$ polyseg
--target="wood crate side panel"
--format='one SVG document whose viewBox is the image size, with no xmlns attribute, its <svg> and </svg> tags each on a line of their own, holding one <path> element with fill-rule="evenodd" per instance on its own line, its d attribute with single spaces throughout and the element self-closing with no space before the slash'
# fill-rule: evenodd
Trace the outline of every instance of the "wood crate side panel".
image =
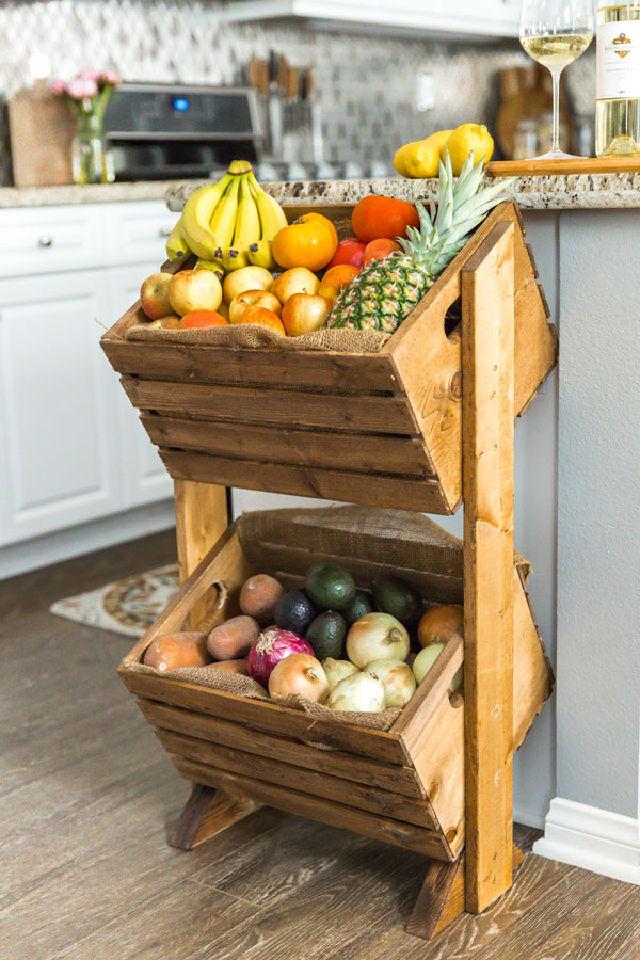
<svg viewBox="0 0 640 960">
<path fill-rule="evenodd" d="M 221 788 L 230 795 L 246 796 L 290 813 L 326 823 L 340 829 L 345 829 L 377 840 L 381 842 L 411 850 L 435 859 L 451 860 L 449 851 L 439 835 L 420 827 L 365 812 L 349 806 L 246 777 L 223 772 L 203 764 L 174 757 L 174 763 L 181 774 L 188 780 Z"/>
<path fill-rule="evenodd" d="M 533 615 L 528 596 L 521 577 L 516 569 L 514 573 L 513 602 L 514 642 L 513 701 L 513 732 L 514 750 L 521 746 L 535 718 L 541 711 L 551 692 L 553 677 Z"/>
</svg>

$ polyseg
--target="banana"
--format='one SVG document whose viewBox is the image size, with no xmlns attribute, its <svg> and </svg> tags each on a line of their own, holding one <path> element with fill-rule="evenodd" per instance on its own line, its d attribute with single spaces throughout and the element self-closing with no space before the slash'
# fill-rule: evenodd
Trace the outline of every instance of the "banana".
<svg viewBox="0 0 640 960">
<path fill-rule="evenodd" d="M 219 262 L 214 260 L 197 259 L 194 269 L 199 270 L 207 270 L 216 273 L 220 276 L 224 276 L 224 272 L 223 268 Z"/>
<path fill-rule="evenodd" d="M 272 241 L 262 239 L 250 245 L 248 253 L 248 257 L 252 265 L 262 267 L 268 270 L 274 270 L 278 266 L 272 254 Z"/>
<path fill-rule="evenodd" d="M 203 259 L 212 259 L 216 244 L 216 240 L 210 227 L 210 222 L 215 211 L 221 202 L 229 183 L 234 178 L 229 174 L 225 174 L 217 183 L 198 188 L 189 198 L 182 213 L 181 227 L 185 241 L 196 256 Z"/>
<path fill-rule="evenodd" d="M 228 173 L 234 175 L 239 175 L 251 173 L 253 169 L 252 164 L 248 161 L 236 160 L 231 162 L 228 168 Z"/>
<path fill-rule="evenodd" d="M 221 263 L 224 256 L 227 252 L 233 240 L 238 210 L 239 177 L 231 177 L 231 182 L 215 210 L 210 223 L 210 231 L 214 240 L 211 252 L 205 259 L 213 259 Z"/>
<path fill-rule="evenodd" d="M 191 252 L 184 238 L 180 218 L 176 223 L 171 233 L 167 239 L 165 246 L 167 257 L 174 262 L 178 262 L 187 258 Z"/>
<path fill-rule="evenodd" d="M 240 177 L 240 197 L 233 243 L 227 255 L 223 259 L 223 267 L 229 272 L 249 265 L 249 246 L 260 238 L 260 222 L 256 202 L 250 187 L 247 174 Z"/>
<path fill-rule="evenodd" d="M 281 229 L 287 225 L 286 214 L 278 202 L 260 187 L 254 175 L 250 173 L 249 181 L 259 214 L 261 231 L 260 239 L 271 241 Z"/>
</svg>

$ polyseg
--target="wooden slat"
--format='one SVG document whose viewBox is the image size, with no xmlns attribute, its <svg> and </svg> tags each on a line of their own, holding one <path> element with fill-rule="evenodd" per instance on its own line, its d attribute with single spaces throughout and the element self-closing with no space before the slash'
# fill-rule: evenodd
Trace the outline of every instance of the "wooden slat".
<svg viewBox="0 0 640 960">
<path fill-rule="evenodd" d="M 216 420 L 308 428 L 320 427 L 341 431 L 351 431 L 356 434 L 377 433 L 417 436 L 417 427 L 404 398 L 391 396 L 347 396 L 270 388 L 260 389 L 212 384 L 153 381 L 124 377 L 122 382 L 132 404 L 140 409 Z"/>
<path fill-rule="evenodd" d="M 402 737 L 405 744 L 418 731 L 431 729 L 430 722 L 441 700 L 447 696 L 451 681 L 463 662 L 464 652 L 463 638 L 455 635 L 446 645 L 427 676 L 410 701 L 405 707 L 392 728 L 394 733 Z"/>
<path fill-rule="evenodd" d="M 591 158 L 576 157 L 555 160 L 533 159 L 528 159 L 504 161 L 493 161 L 486 166 L 486 174 L 496 177 L 502 176 L 593 175 L 609 173 L 640 173 L 640 158 L 636 157 L 611 157 Z"/>
<path fill-rule="evenodd" d="M 174 486 L 174 494 L 176 521 L 176 535 L 180 582 L 183 583 L 200 564 L 225 531 L 229 522 L 227 502 L 227 492 L 225 487 L 182 480 L 176 480 Z M 209 622 L 215 610 L 215 597 L 209 592 L 191 608 L 187 625 L 194 629 L 202 622 Z"/>
<path fill-rule="evenodd" d="M 160 456 L 173 479 L 189 479 L 207 483 L 216 483 L 238 488 L 356 503 L 367 506 L 396 507 L 401 504 L 404 509 L 444 514 L 449 512 L 443 500 L 438 482 L 429 478 L 422 480 L 382 475 L 376 475 L 256 461 L 219 458 L 193 452 L 172 451 L 160 448 Z"/>
<path fill-rule="evenodd" d="M 146 379 L 220 383 L 305 387 L 309 389 L 337 389 L 341 391 L 366 394 L 372 391 L 395 391 L 399 389 L 393 366 L 385 354 L 349 354 L 319 351 L 297 352 L 269 350 L 229 350 L 205 345 L 125 340 L 112 336 L 111 332 L 100 341 L 113 369 L 122 374 L 139 375 Z"/>
<path fill-rule="evenodd" d="M 284 736 L 277 736 L 264 733 L 252 728 L 249 733 L 246 727 L 238 723 L 151 701 L 139 700 L 139 706 L 149 723 L 163 729 L 210 741 L 224 747 L 270 758 L 296 767 L 310 769 L 336 777 L 383 789 L 412 799 L 424 799 L 427 793 L 419 784 L 413 768 L 377 761 L 336 750 L 321 750 Z"/>
<path fill-rule="evenodd" d="M 394 820 L 404 821 L 438 832 L 428 801 L 412 799 L 372 786 L 365 785 L 310 769 L 304 769 L 283 763 L 268 756 L 263 756 L 225 747 L 197 738 L 158 729 L 156 733 L 165 750 L 170 754 L 201 763 L 228 773 L 245 775 L 250 771 L 252 778 L 286 788 L 325 798 Z"/>
<path fill-rule="evenodd" d="M 338 722 L 312 719 L 300 711 L 268 701 L 256 701 L 237 695 L 215 690 L 165 676 L 140 673 L 121 665 L 118 670 L 122 680 L 130 691 L 140 697 L 186 708 L 201 713 L 246 724 L 250 728 L 307 742 L 316 742 L 348 752 L 406 766 L 408 758 L 398 738 L 391 734 Z"/>
<path fill-rule="evenodd" d="M 219 787 L 231 795 L 247 796 L 290 813 L 330 824 L 335 827 L 368 836 L 382 842 L 414 851 L 439 860 L 448 859 L 448 853 L 439 836 L 431 831 L 406 823 L 367 813 L 349 806 L 250 778 L 222 772 L 202 764 L 176 757 L 173 762 L 182 775 L 191 781 Z"/>
<path fill-rule="evenodd" d="M 479 913 L 511 886 L 512 877 L 513 634 L 513 570 L 514 268 L 514 226 L 499 223 L 463 270 L 463 364 L 465 372 L 464 399 L 463 468 L 465 555 L 465 816 L 466 850 L 465 891 L 467 910 Z"/>
<path fill-rule="evenodd" d="M 161 416 L 143 413 L 141 419 L 150 439 L 160 447 L 196 451 L 222 458 L 236 458 L 335 469 L 381 472 L 415 478 L 428 476 L 429 463 L 421 440 L 413 438 L 375 435 L 368 436 L 364 443 L 354 442 L 353 434 L 244 425 L 240 428 L 237 423 L 217 422 L 213 426 L 209 421 Z"/>
</svg>

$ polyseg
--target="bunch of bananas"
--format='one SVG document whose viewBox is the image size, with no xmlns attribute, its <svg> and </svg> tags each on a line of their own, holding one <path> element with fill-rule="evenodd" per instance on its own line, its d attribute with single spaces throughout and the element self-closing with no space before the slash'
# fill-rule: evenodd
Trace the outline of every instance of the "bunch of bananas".
<svg viewBox="0 0 640 960">
<path fill-rule="evenodd" d="M 166 243 L 167 256 L 173 261 L 180 261 L 193 254 L 198 258 L 197 267 L 228 272 L 253 264 L 270 270 L 277 266 L 271 252 L 271 241 L 287 223 L 286 216 L 280 205 L 259 186 L 249 161 L 233 161 L 224 176 L 215 183 L 198 188 L 188 199 L 181 216 Z"/>
</svg>

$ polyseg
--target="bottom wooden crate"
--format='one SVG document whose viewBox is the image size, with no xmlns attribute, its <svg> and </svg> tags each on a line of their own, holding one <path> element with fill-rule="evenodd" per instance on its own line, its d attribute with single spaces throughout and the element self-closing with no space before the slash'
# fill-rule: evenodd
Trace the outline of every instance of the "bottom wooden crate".
<svg viewBox="0 0 640 960">
<path fill-rule="evenodd" d="M 288 586 L 300 584 L 309 563 L 328 558 L 345 565 L 365 589 L 382 572 L 391 572 L 414 584 L 428 603 L 463 603 L 462 544 L 425 517 L 400 511 L 369 511 L 361 507 L 268 511 L 244 515 L 227 532 L 178 593 L 157 622 L 123 662 L 118 670 L 182 776 L 194 782 L 224 789 L 226 795 L 244 797 L 446 861 L 457 859 L 464 842 L 464 695 L 449 693 L 449 683 L 463 661 L 463 640 L 457 636 L 450 641 L 412 699 L 387 731 L 346 723 L 330 715 L 317 719 L 300 710 L 268 701 L 250 699 L 170 675 L 156 673 L 140 665 L 145 650 L 152 638 L 181 628 L 194 607 L 208 600 L 210 613 L 222 619 L 236 614 L 239 588 L 252 572 L 271 572 Z M 522 558 L 514 557 L 514 745 L 519 746 L 550 692 L 551 676 L 524 587 L 529 565 Z"/>
</svg>

